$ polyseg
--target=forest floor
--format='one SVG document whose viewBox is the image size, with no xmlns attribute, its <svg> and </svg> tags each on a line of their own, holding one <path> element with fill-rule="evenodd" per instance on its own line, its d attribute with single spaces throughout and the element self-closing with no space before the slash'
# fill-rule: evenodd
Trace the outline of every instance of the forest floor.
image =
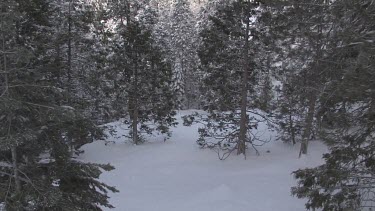
<svg viewBox="0 0 375 211">
<path fill-rule="evenodd" d="M 317 166 L 322 163 L 322 155 L 327 149 L 321 142 L 315 141 L 311 142 L 308 155 L 298 159 L 299 145 L 293 146 L 275 140 L 275 132 L 269 132 L 264 125 L 258 128 L 263 135 L 271 137 L 272 141 L 258 148 L 261 155 L 257 156 L 254 150 L 248 149 L 247 158 L 233 154 L 224 161 L 219 160 L 216 152 L 208 149 L 202 149 L 195 143 L 198 137 L 198 125 L 187 127 L 182 125 L 181 116 L 191 113 L 193 111 L 180 111 L 176 117 L 180 124 L 173 129 L 172 137 L 165 142 L 161 136 L 149 137 L 146 143 L 136 146 L 126 142 L 122 135 L 126 133 L 126 126 L 118 122 L 112 123 L 117 133 L 117 137 L 112 137 L 108 140 L 114 142 L 105 145 L 103 141 L 97 141 L 83 147 L 86 152 L 79 158 L 87 162 L 106 163 L 111 163 L 116 169 L 110 172 L 103 173 L 100 180 L 115 187 L 121 192 L 117 193 L 110 193 L 110 202 L 120 211 L 262 211 L 300 211 L 305 210 L 304 205 L 305 201 L 291 196 L 290 190 L 296 183 L 291 173 L 300 168 Z"/>
</svg>

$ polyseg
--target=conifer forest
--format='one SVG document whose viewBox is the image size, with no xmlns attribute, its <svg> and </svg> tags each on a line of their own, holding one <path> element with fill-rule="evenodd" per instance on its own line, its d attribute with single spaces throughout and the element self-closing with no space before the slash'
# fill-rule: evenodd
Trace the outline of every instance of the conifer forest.
<svg viewBox="0 0 375 211">
<path fill-rule="evenodd" d="M 375 0 L 0 0 L 0 211 L 96 211 L 103 210 L 138 211 L 375 211 Z"/>
</svg>

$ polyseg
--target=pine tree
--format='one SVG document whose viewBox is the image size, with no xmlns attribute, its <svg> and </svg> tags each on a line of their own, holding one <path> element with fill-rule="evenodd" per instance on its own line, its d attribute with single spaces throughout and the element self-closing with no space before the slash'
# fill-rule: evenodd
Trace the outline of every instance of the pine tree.
<svg viewBox="0 0 375 211">
<path fill-rule="evenodd" d="M 301 140 L 302 129 L 303 121 L 302 117 L 304 104 L 301 100 L 299 92 L 299 86 L 301 86 L 299 83 L 299 78 L 294 78 L 291 76 L 287 76 L 283 82 L 281 89 L 279 91 L 280 95 L 278 101 L 278 107 L 276 110 L 279 127 L 279 135 L 278 139 L 281 139 L 283 142 L 295 144 Z"/>
<path fill-rule="evenodd" d="M 155 42 L 152 35 L 152 28 L 156 22 L 155 14 L 147 4 L 139 2 L 127 2 L 125 1 L 118 5 L 113 5 L 114 9 L 115 19 L 118 21 L 116 30 L 113 61 L 112 65 L 112 70 L 115 75 L 114 80 L 114 93 L 116 93 L 116 102 L 119 109 L 119 117 L 126 117 L 128 123 L 130 123 L 130 134 L 134 143 L 137 144 L 142 141 L 141 133 L 151 133 L 156 130 L 164 134 L 170 135 L 169 127 L 175 124 L 173 117 L 175 113 L 175 96 L 172 87 L 172 72 L 171 65 Z M 155 128 L 150 126 L 151 122 L 155 124 Z"/>
<path fill-rule="evenodd" d="M 332 25 L 326 24 L 332 18 L 328 11 L 329 5 L 328 1 L 320 0 L 314 1 L 303 1 L 299 2 L 289 1 L 281 1 L 276 3 L 276 10 L 269 11 L 271 22 L 272 32 L 276 38 L 275 42 L 280 45 L 286 55 L 282 56 L 289 63 L 289 67 L 284 69 L 286 75 L 291 76 L 293 81 L 298 82 L 292 86 L 300 85 L 294 90 L 298 90 L 299 99 L 302 103 L 300 109 L 296 110 L 303 112 L 297 115 L 303 119 L 302 127 L 300 155 L 307 154 L 309 141 L 316 132 L 318 122 L 316 117 L 318 109 L 323 106 L 319 99 L 324 90 L 327 83 L 327 65 L 326 58 L 330 50 Z M 284 117 L 285 122 L 289 122 L 290 115 L 286 114 Z"/>
<path fill-rule="evenodd" d="M 196 47 L 197 35 L 194 24 L 194 20 L 195 18 L 190 8 L 189 0 L 178 0 L 173 4 L 170 19 L 171 23 L 170 32 L 171 57 L 173 63 L 175 79 L 175 88 L 181 93 L 179 97 L 183 103 L 184 107 L 188 109 L 193 107 L 197 107 L 197 100 L 198 95 L 196 87 L 197 87 L 199 80 L 199 76 L 197 71 L 197 56 Z"/>
<path fill-rule="evenodd" d="M 259 2 L 245 1 L 235 1 L 231 3 L 221 2 L 218 6 L 217 10 L 213 16 L 210 16 L 210 21 L 206 28 L 201 33 L 202 43 L 199 49 L 199 56 L 204 74 L 202 90 L 206 100 L 204 108 L 209 114 L 196 119 L 196 117 L 186 117 L 186 123 L 191 123 L 191 121 L 201 121 L 206 127 L 199 129 L 200 137 L 197 143 L 204 147 L 224 149 L 226 151 L 221 158 L 223 159 L 233 151 L 237 149 L 237 154 L 245 154 L 246 146 L 247 143 L 254 147 L 253 143 L 257 138 L 251 133 L 251 129 L 257 127 L 257 122 L 254 117 L 249 118 L 248 113 L 252 107 L 254 108 L 255 100 L 249 98 L 251 92 L 253 96 L 256 82 L 256 73 L 260 70 L 263 63 L 260 55 L 256 54 L 256 46 L 261 46 L 258 39 L 259 35 L 254 26 L 256 24 L 252 21 L 259 11 L 257 9 Z"/>
<path fill-rule="evenodd" d="M 327 59 L 329 75 L 329 82 L 326 87 L 326 91 L 321 95 L 321 99 L 325 106 L 319 111 L 323 127 L 321 136 L 330 148 L 330 152 L 324 155 L 325 163 L 315 168 L 297 170 L 294 174 L 298 180 L 298 185 L 292 189 L 292 193 L 298 197 L 309 199 L 306 205 L 308 209 L 322 208 L 324 210 L 358 210 L 371 209 L 375 207 L 373 191 L 375 187 L 374 155 L 375 149 L 373 135 L 374 123 L 373 119 L 374 113 L 374 89 L 373 85 L 374 75 L 373 70 L 375 65 L 374 54 L 374 38 L 375 5 L 370 1 L 363 0 L 359 1 L 336 1 L 330 3 L 328 13 L 333 17 L 330 21 L 324 23 L 335 27 L 331 31 L 332 41 Z"/>
<path fill-rule="evenodd" d="M 98 181 L 99 176 L 102 170 L 112 170 L 112 166 L 84 163 L 74 158 L 73 154 L 78 153 L 81 145 L 103 137 L 102 130 L 85 117 L 79 109 L 73 108 L 70 104 L 64 103 L 69 95 L 65 84 L 58 85 L 60 81 L 56 76 L 56 72 L 62 73 L 61 67 L 52 58 L 59 58 L 54 47 L 54 39 L 49 38 L 56 36 L 54 28 L 53 16 L 55 7 L 50 1 L 1 1 L 0 6 L 1 25 L 0 30 L 1 38 L 1 60 L 0 117 L 1 121 L 0 138 L 0 203 L 4 203 L 6 210 L 101 210 L 100 206 L 112 207 L 108 201 L 107 191 L 116 191 L 116 189 Z"/>
<path fill-rule="evenodd" d="M 163 4 L 164 8 L 159 10 L 158 15 L 158 22 L 153 29 L 153 36 L 157 43 L 165 53 L 167 58 L 172 65 L 174 78 L 174 88 L 178 95 L 178 107 L 183 109 L 196 108 L 198 107 L 199 90 L 197 89 L 199 82 L 199 74 L 197 71 L 197 65 L 198 61 L 196 49 L 197 45 L 198 35 L 194 25 L 195 17 L 191 10 L 189 0 L 176 0 Z"/>
<path fill-rule="evenodd" d="M 101 1 L 94 1 L 88 5 L 85 13 L 89 13 L 90 17 L 87 21 L 89 28 L 88 32 L 84 33 L 86 39 L 82 48 L 83 52 L 79 57 L 81 61 L 80 74 L 80 93 L 81 97 L 85 98 L 88 103 L 84 105 L 86 113 L 91 116 L 92 119 L 102 124 L 117 120 L 116 113 L 112 103 L 114 101 L 114 97 L 111 93 L 113 76 L 110 71 L 111 61 L 111 57 L 113 54 L 113 46 L 111 40 L 114 34 L 112 27 L 111 29 L 112 19 L 109 4 Z"/>
</svg>

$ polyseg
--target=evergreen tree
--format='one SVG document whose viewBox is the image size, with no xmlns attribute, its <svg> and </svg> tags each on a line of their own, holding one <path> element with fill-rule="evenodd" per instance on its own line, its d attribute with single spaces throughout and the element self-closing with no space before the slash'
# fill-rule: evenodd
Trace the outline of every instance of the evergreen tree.
<svg viewBox="0 0 375 211">
<path fill-rule="evenodd" d="M 110 70 L 111 64 L 111 56 L 113 56 L 113 43 L 112 41 L 114 33 L 112 25 L 113 21 L 109 4 L 101 1 L 93 1 L 88 7 L 87 11 L 90 15 L 89 30 L 85 35 L 87 38 L 84 47 L 84 54 L 79 55 L 82 63 L 81 70 L 80 82 L 81 97 L 85 98 L 88 103 L 84 105 L 86 113 L 91 116 L 92 119 L 102 124 L 115 121 L 118 117 L 112 103 L 115 99 L 115 97 L 112 93 L 113 86 L 112 88 L 113 75 Z"/>
<path fill-rule="evenodd" d="M 195 17 L 191 10 L 189 0 L 175 0 L 164 4 L 164 9 L 159 10 L 158 22 L 153 29 L 153 35 L 158 45 L 162 48 L 171 64 L 173 69 L 174 83 L 174 89 L 177 93 L 178 103 L 178 107 L 183 109 L 196 108 L 198 107 L 199 89 L 198 91 L 199 81 L 199 74 L 197 70 L 198 59 L 196 49 L 197 45 L 198 35 L 194 25 Z"/>
<path fill-rule="evenodd" d="M 49 39 L 56 36 L 54 19 L 55 5 L 48 1 L 1 1 L 0 6 L 1 25 L 0 29 L 1 39 L 1 71 L 0 117 L 1 121 L 0 138 L 0 203 L 4 203 L 6 210 L 101 210 L 100 206 L 112 207 L 108 201 L 107 191 L 116 191 L 116 189 L 98 181 L 99 176 L 102 170 L 111 170 L 112 166 L 84 163 L 74 158 L 72 153 L 78 153 L 81 145 L 103 137 L 102 131 L 83 115 L 81 110 L 72 107 L 65 99 L 70 98 L 68 90 L 66 84 L 60 84 L 61 80 L 56 76 L 56 72 L 61 73 L 66 69 L 62 70 L 53 58 L 59 58 L 54 47 L 54 39 Z"/>
<path fill-rule="evenodd" d="M 274 96 L 273 92 L 274 92 L 272 81 L 271 74 L 266 72 L 266 73 L 260 75 L 259 79 L 260 83 L 257 89 L 259 89 L 257 96 L 257 98 L 258 98 L 256 103 L 258 104 L 257 107 L 266 112 L 271 112 L 271 110 L 273 110 L 274 105 L 271 104 L 273 104 Z"/>
<path fill-rule="evenodd" d="M 271 32 L 275 38 L 276 44 L 281 45 L 285 55 L 280 58 L 285 58 L 284 63 L 288 62 L 290 64 L 284 65 L 284 74 L 292 78 L 287 80 L 293 81 L 298 99 L 301 103 L 299 108 L 293 110 L 302 112 L 296 115 L 302 123 L 302 133 L 300 139 L 301 144 L 300 155 L 307 154 L 308 144 L 309 141 L 317 131 L 316 130 L 318 123 L 316 116 L 320 108 L 324 106 L 319 100 L 320 96 L 324 92 L 328 81 L 326 80 L 329 74 L 327 70 L 329 64 L 326 62 L 332 43 L 331 34 L 332 26 L 328 24 L 332 17 L 328 11 L 329 5 L 328 1 L 320 0 L 314 1 L 303 1 L 299 2 L 291 1 L 282 1 L 274 3 L 277 9 L 269 11 L 270 18 L 273 22 Z M 290 115 L 281 113 L 285 122 L 290 122 Z M 284 89 L 284 96 L 286 96 L 288 90 Z M 284 97 L 285 100 L 291 99 L 294 97 Z M 288 102 L 283 103 L 285 106 Z"/>
<path fill-rule="evenodd" d="M 257 72 L 262 69 L 263 59 L 260 54 L 256 54 L 257 48 L 261 46 L 259 39 L 259 31 L 256 32 L 255 21 L 258 10 L 259 2 L 247 1 L 234 1 L 219 4 L 214 15 L 210 17 L 210 21 L 206 28 L 201 33 L 202 43 L 199 49 L 199 57 L 201 61 L 201 68 L 204 73 L 202 91 L 206 100 L 204 108 L 208 112 L 208 116 L 202 116 L 197 120 L 196 117 L 186 117 L 186 123 L 193 121 L 199 121 L 205 125 L 204 128 L 199 129 L 200 137 L 197 143 L 204 147 L 225 149 L 224 158 L 236 149 L 238 154 L 245 154 L 246 146 L 247 143 L 254 147 L 254 143 L 257 138 L 250 129 L 257 127 L 257 120 L 253 117 L 249 118 L 248 113 L 250 109 L 255 107 L 255 100 L 249 98 L 250 94 L 254 96 Z"/>
<path fill-rule="evenodd" d="M 328 13 L 333 17 L 330 22 L 324 23 L 333 26 L 331 34 L 333 42 L 327 58 L 329 77 L 329 82 L 326 87 L 326 91 L 321 95 L 320 100 L 325 103 L 323 109 L 319 110 L 323 129 L 321 136 L 329 146 L 330 152 L 324 155 L 325 163 L 319 167 L 299 170 L 294 173 L 298 181 L 298 186 L 292 189 L 292 193 L 298 197 L 309 199 L 306 205 L 308 209 L 322 208 L 324 210 L 358 210 L 371 209 L 375 207 L 374 192 L 375 185 L 374 156 L 375 148 L 373 136 L 374 123 L 373 119 L 374 113 L 374 74 L 373 70 L 375 65 L 374 54 L 374 41 L 375 6 L 372 1 L 362 0 L 360 1 L 336 1 L 330 3 Z"/>
<path fill-rule="evenodd" d="M 294 78 L 290 76 L 286 76 L 286 78 L 283 82 L 281 90 L 277 90 L 281 93 L 278 100 L 278 107 L 276 110 L 279 127 L 279 135 L 278 139 L 281 139 L 283 142 L 295 144 L 301 140 L 302 128 L 303 123 L 302 119 L 304 103 L 302 102 L 298 92 L 301 91 L 297 88 L 300 86 L 299 81 Z"/>
<path fill-rule="evenodd" d="M 189 0 L 176 0 L 172 8 L 172 13 L 170 17 L 170 35 L 171 54 L 173 65 L 175 80 L 175 88 L 180 94 L 179 98 L 183 103 L 184 107 L 188 109 L 193 107 L 197 108 L 197 99 L 199 94 L 197 88 L 199 84 L 199 75 L 197 71 L 197 56 L 196 47 L 197 35 L 194 24 L 194 20 L 195 18 L 190 8 Z"/>
<path fill-rule="evenodd" d="M 162 133 L 170 135 L 169 127 L 175 124 L 173 116 L 175 115 L 175 95 L 172 89 L 172 72 L 171 65 L 165 57 L 155 42 L 152 35 L 152 28 L 156 22 L 155 12 L 145 3 L 137 2 L 127 2 L 125 1 L 118 5 L 113 5 L 114 9 L 115 19 L 118 20 L 114 42 L 114 51 L 112 67 L 112 74 L 114 74 L 114 85 L 113 90 L 116 95 L 116 102 L 119 113 L 119 117 L 126 117 L 128 123 L 130 123 L 130 134 L 134 143 L 137 144 L 142 141 L 140 132 L 151 133 L 156 130 Z M 155 126 L 150 126 L 151 122 Z"/>
<path fill-rule="evenodd" d="M 54 0 L 49 3 L 52 10 L 53 10 L 49 17 L 55 25 L 54 27 L 54 37 L 52 37 L 56 53 L 55 59 L 60 68 L 61 71 L 56 74 L 59 80 L 60 86 L 63 84 L 67 87 L 60 87 L 66 89 L 71 93 L 71 97 L 80 98 L 85 96 L 85 90 L 83 86 L 87 74 L 86 69 L 90 70 L 88 58 L 92 51 L 89 47 L 93 44 L 90 38 L 90 29 L 93 19 L 93 9 L 91 5 L 81 0 L 70 0 L 68 1 Z M 74 102 L 78 106 L 83 107 L 77 99 L 67 98 L 66 101 Z"/>
</svg>

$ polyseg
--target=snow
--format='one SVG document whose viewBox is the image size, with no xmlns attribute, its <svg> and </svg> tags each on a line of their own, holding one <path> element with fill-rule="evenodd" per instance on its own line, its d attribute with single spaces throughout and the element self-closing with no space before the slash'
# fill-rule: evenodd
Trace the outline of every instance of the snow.
<svg viewBox="0 0 375 211">
<path fill-rule="evenodd" d="M 6 162 L 0 161 L 0 168 L 3 167 L 12 167 L 12 165 L 10 163 Z"/>
<path fill-rule="evenodd" d="M 118 123 L 112 123 L 119 133 L 117 137 L 110 137 L 109 144 L 99 141 L 84 146 L 85 153 L 79 158 L 85 161 L 101 163 L 111 163 L 116 169 L 110 172 L 104 172 L 100 179 L 106 183 L 117 187 L 120 192 L 110 194 L 110 202 L 117 208 L 113 210 L 146 211 L 226 211 L 230 210 L 243 211 L 298 211 L 305 210 L 304 205 L 305 201 L 291 196 L 289 189 L 297 183 L 291 174 L 295 170 L 306 167 L 312 167 L 322 163 L 321 155 L 328 149 L 321 143 L 316 141 L 309 144 L 310 154 L 298 160 L 299 146 L 292 146 L 280 142 L 272 141 L 259 148 L 260 156 L 256 156 L 254 151 L 249 149 L 246 161 L 243 156 L 232 155 L 224 161 L 219 160 L 216 153 L 207 149 L 200 149 L 195 143 L 198 137 L 197 129 L 199 125 L 188 127 L 182 125 L 181 116 L 191 113 L 193 111 L 180 111 L 177 117 L 180 123 L 173 131 L 172 139 L 166 141 L 160 136 L 150 137 L 148 142 L 137 146 L 127 143 L 121 135 L 125 133 L 122 128 L 127 128 Z M 269 132 L 274 137 L 275 133 Z"/>
</svg>

